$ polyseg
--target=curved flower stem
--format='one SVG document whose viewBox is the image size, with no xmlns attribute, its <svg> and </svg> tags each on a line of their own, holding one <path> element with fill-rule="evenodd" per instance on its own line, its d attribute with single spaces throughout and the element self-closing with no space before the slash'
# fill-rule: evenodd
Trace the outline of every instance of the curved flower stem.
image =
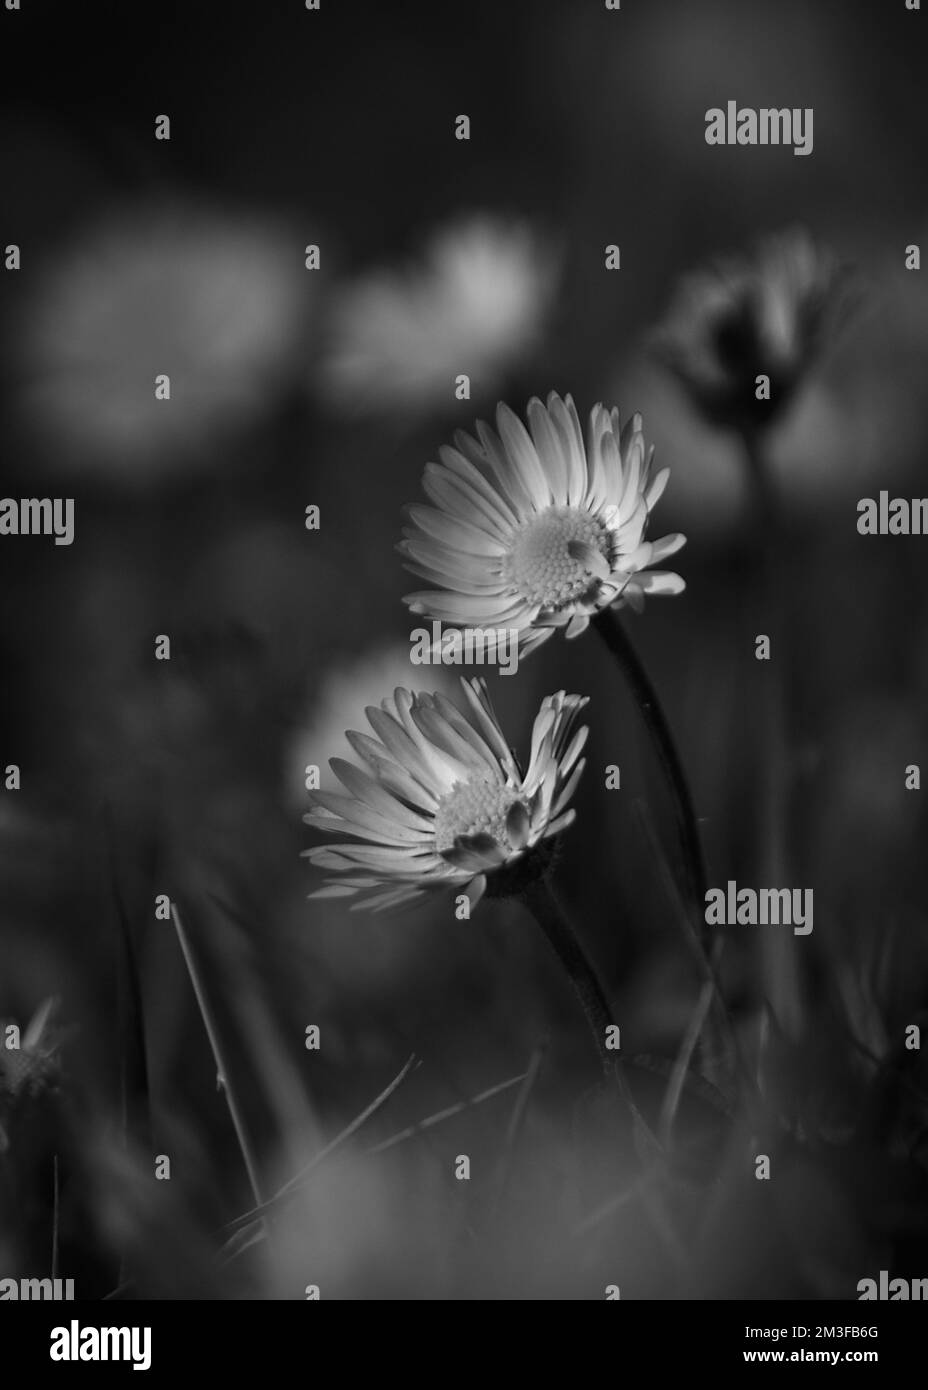
<svg viewBox="0 0 928 1390">
<path fill-rule="evenodd" d="M 738 1052 L 719 988 L 717 972 L 721 953 L 721 942 L 710 943 L 705 922 L 707 874 L 699 829 L 689 784 L 669 724 L 654 687 L 615 610 L 607 607 L 593 618 L 593 625 L 616 661 L 629 686 L 647 727 L 653 747 L 670 788 L 683 864 L 685 884 L 684 899 L 691 923 L 694 942 L 701 953 L 704 973 L 714 984 L 712 1008 L 704 1024 L 696 1051 L 698 1058 L 713 1071 L 725 1072 L 737 1061 Z"/>
<path fill-rule="evenodd" d="M 615 1076 L 617 1055 L 606 1047 L 606 1029 L 614 1025 L 607 997 L 594 969 L 546 880 L 541 877 L 523 889 L 519 896 L 541 928 L 558 957 L 579 999 L 595 1041 L 598 1054 L 606 1076 L 611 1079 Z"/>
<path fill-rule="evenodd" d="M 656 754 L 669 784 L 673 801 L 677 830 L 682 852 L 688 900 L 698 938 L 706 945 L 706 937 L 704 913 L 707 877 L 699 830 L 688 782 L 667 720 L 653 685 L 616 612 L 609 608 L 600 611 L 591 622 L 614 657 L 629 685 L 647 727 Z"/>
</svg>

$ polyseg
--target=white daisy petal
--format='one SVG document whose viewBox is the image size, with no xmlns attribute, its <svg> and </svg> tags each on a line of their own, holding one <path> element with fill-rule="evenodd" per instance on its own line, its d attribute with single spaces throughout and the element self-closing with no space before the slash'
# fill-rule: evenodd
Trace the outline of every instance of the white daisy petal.
<svg viewBox="0 0 928 1390">
<path fill-rule="evenodd" d="M 486 464 L 480 453 L 470 453 L 460 447 L 462 440 L 470 440 L 461 430 L 454 435 L 458 449 L 443 445 L 438 452 L 447 469 L 467 483 L 480 494 L 506 524 L 511 528 L 518 524 L 518 516 L 512 506 L 486 475 Z M 474 450 L 479 448 L 471 439 Z"/>
<path fill-rule="evenodd" d="M 330 767 L 349 793 L 386 817 L 395 819 L 406 827 L 429 830 L 429 820 L 421 814 L 411 810 L 384 788 L 383 784 L 346 760 L 332 757 Z"/>
<path fill-rule="evenodd" d="M 441 465 L 427 464 L 423 474 L 423 488 L 435 506 L 442 509 L 466 522 L 469 518 L 477 517 L 481 528 L 502 541 L 508 541 L 512 528 L 499 507 L 494 505 L 462 478 Z"/>
<path fill-rule="evenodd" d="M 679 533 L 672 533 L 652 543 L 652 563 L 658 563 L 677 553 L 686 543 L 686 537 Z"/>
<path fill-rule="evenodd" d="M 354 826 L 384 837 L 384 843 L 418 843 L 421 839 L 421 833 L 417 828 L 403 824 L 374 810 L 356 797 L 333 792 L 318 791 L 311 793 L 315 804 L 342 817 L 343 821 L 342 829 L 354 834 Z"/>
<path fill-rule="evenodd" d="M 650 512 L 663 494 L 670 477 L 670 469 L 664 468 L 658 472 L 650 483 L 645 494 L 645 502 Z"/>
<path fill-rule="evenodd" d="M 484 422 L 478 420 L 476 427 L 481 445 L 485 451 L 487 462 L 494 473 L 505 497 L 509 499 L 519 515 L 531 514 L 535 505 L 530 491 L 519 470 L 514 468 L 501 441 Z"/>
<path fill-rule="evenodd" d="M 648 571 L 636 576 L 637 583 L 644 592 L 651 594 L 675 595 L 683 592 L 686 586 L 686 581 L 679 575 L 672 572 Z"/>
<path fill-rule="evenodd" d="M 412 612 L 455 625 L 460 625 L 464 622 L 473 627 L 500 627 L 523 611 L 525 606 L 520 599 L 513 602 L 512 595 L 495 593 L 474 595 L 460 593 L 423 591 L 408 595 L 406 600 Z"/>
<path fill-rule="evenodd" d="M 504 403 L 500 403 L 497 412 L 497 427 L 510 464 L 520 475 L 536 508 L 545 508 L 551 502 L 551 489 L 531 438 L 521 421 Z"/>
<path fill-rule="evenodd" d="M 478 524 L 459 520 L 433 508 L 413 505 L 408 508 L 408 516 L 423 531 L 434 539 L 462 552 L 487 556 L 500 556 L 506 553 L 505 543 L 491 535 Z"/>
<path fill-rule="evenodd" d="M 570 476 L 569 445 L 558 433 L 548 412 L 538 398 L 533 398 L 527 406 L 527 416 L 533 441 L 539 458 L 546 472 L 553 505 L 567 506 Z"/>
</svg>

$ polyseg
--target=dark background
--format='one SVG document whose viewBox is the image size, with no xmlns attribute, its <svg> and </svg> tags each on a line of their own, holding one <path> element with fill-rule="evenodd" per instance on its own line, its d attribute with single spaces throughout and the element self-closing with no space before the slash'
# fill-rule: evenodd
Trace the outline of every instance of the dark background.
<svg viewBox="0 0 928 1390">
<path fill-rule="evenodd" d="M 928 297 L 903 248 L 926 237 L 925 16 L 893 3 L 627 0 L 619 13 L 594 3 L 426 5 L 80 5 L 24 0 L 22 12 L 0 11 L 0 241 L 21 245 L 22 270 L 2 273 L 2 495 L 75 497 L 76 543 L 0 538 L 0 763 L 22 767 L 22 790 L 0 792 L 0 1015 L 25 1022 L 44 997 L 59 997 L 61 1085 L 15 1109 L 0 1198 L 0 1274 L 48 1272 L 54 1153 L 59 1155 L 60 1268 L 85 1295 L 300 1297 L 307 1282 L 342 1297 L 597 1297 L 613 1281 L 629 1296 L 855 1297 L 856 1281 L 881 1269 L 926 1275 L 922 1092 L 898 1091 L 888 1058 L 927 1000 L 925 816 L 903 773 L 925 750 L 925 538 L 857 536 L 859 497 L 924 492 Z M 714 882 L 758 883 L 759 669 L 753 636 L 770 628 L 754 578 L 757 544 L 737 441 L 703 424 L 645 348 L 682 272 L 798 223 L 858 269 L 862 303 L 770 443 L 786 524 L 779 564 L 779 645 L 788 674 L 788 883 L 815 889 L 815 933 L 802 941 L 804 989 L 798 1035 L 770 1046 L 761 1109 L 737 1114 L 720 1137 L 696 1104 L 681 1117 L 682 1174 L 632 1150 L 596 1097 L 583 1021 L 533 925 L 515 904 L 485 903 L 470 924 L 453 921 L 445 905 L 390 921 L 311 902 L 302 767 L 324 762 L 365 704 L 424 675 L 407 665 L 409 581 L 393 548 L 424 465 L 457 427 L 552 389 L 642 413 L 660 464 L 673 469 L 657 532 L 686 531 L 684 597 L 652 603 L 629 627 L 663 697 L 690 772 Z M 590 695 L 591 755 L 558 874 L 559 889 L 612 992 L 627 1052 L 672 1059 L 694 1005 L 694 978 L 641 817 L 671 846 L 669 807 L 633 706 L 591 634 L 569 647 L 556 639 L 493 694 L 510 740 L 525 749 L 538 699 L 561 686 Z M 353 410 L 326 386 L 339 305 L 365 273 L 417 261 L 433 232 L 477 215 L 528 224 L 557 266 L 538 288 L 551 302 L 528 346 L 485 369 L 470 339 L 460 346 L 473 391 Z M 217 1227 L 251 1205 L 241 1160 L 173 927 L 153 918 L 156 893 L 177 901 L 227 1042 L 270 1191 L 372 1101 L 413 1051 L 422 1062 L 367 1129 L 322 1166 L 273 1239 L 224 1266 L 214 1260 Z M 732 97 L 742 105 L 814 107 L 814 152 L 706 147 L 704 112 Z M 518 1140 L 507 1142 L 514 1088 L 370 1159 L 364 1148 L 522 1072 L 544 1039 L 546 1052 Z M 726 949 L 725 989 L 745 1040 L 756 1046 L 763 1016 L 756 937 L 740 928 Z M 178 224 L 170 291 L 125 267 Z M 154 371 L 173 371 L 179 412 L 166 427 L 146 402 Z M 242 286 L 260 258 L 270 327 Z M 231 266 L 210 299 L 197 293 L 231 245 Z M 769 1193 L 745 1154 L 776 1153 Z M 187 415 L 181 383 L 201 372 L 206 384 Z M 659 1104 L 662 1078 L 643 1072 L 642 1105 Z M 154 1183 L 152 1154 L 172 1155 L 172 1182 Z M 454 318 L 436 311 L 435 341 L 454 345 Z M 100 402 L 124 392 L 123 413 L 107 428 Z M 620 764 L 623 790 L 606 794 L 602 768 Z M 604 246 L 621 245 L 622 271 L 604 272 Z M 457 1154 L 471 1155 L 472 1183 L 453 1180 Z M 153 660 L 159 633 L 172 636 L 172 662 Z M 302 268 L 308 242 L 321 245 L 322 270 Z M 171 115 L 171 141 L 152 138 L 157 114 Z M 302 1047 L 309 1023 L 322 1027 L 321 1052 Z M 303 529 L 309 502 L 322 507 L 321 531 Z M 460 112 L 473 122 L 468 144 L 452 138 Z"/>
</svg>

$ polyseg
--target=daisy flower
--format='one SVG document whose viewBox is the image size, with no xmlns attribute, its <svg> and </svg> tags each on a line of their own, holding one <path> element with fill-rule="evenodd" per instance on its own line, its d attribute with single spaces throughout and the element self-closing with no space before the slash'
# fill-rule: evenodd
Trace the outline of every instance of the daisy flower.
<svg viewBox="0 0 928 1390">
<path fill-rule="evenodd" d="M 467 374 L 480 392 L 494 390 L 509 367 L 524 357 L 536 342 L 553 299 L 556 282 L 556 259 L 527 226 L 481 215 L 437 230 L 420 260 L 404 270 L 377 269 L 346 288 L 333 314 L 332 342 L 323 380 L 336 407 L 355 414 L 412 409 L 422 410 L 451 401 L 456 375 Z"/>
<path fill-rule="evenodd" d="M 619 411 L 597 404 L 590 413 L 586 442 L 572 397 L 550 393 L 546 405 L 534 397 L 527 406 L 528 430 L 503 402 L 497 407 L 497 433 L 478 421 L 476 439 L 459 430 L 453 446 L 439 449 L 440 463 L 427 464 L 422 485 L 432 505 L 407 507 L 409 522 L 400 546 L 409 570 L 437 587 L 405 596 L 411 611 L 457 626 L 519 630 L 521 652 L 529 651 L 561 627 L 571 639 L 585 630 L 594 614 L 608 606 L 642 608 L 646 594 L 679 594 L 686 586 L 678 574 L 653 568 L 684 546 L 685 536 L 676 533 L 652 542 L 645 539 L 651 511 L 667 484 L 669 469 L 651 476 L 653 449 L 647 449 L 637 413 L 620 429 Z"/>
<path fill-rule="evenodd" d="M 770 422 L 789 403 L 807 368 L 849 309 L 848 270 L 829 253 L 819 250 L 805 231 L 795 230 L 762 241 L 752 259 L 729 258 L 684 278 L 664 324 L 653 337 L 655 354 L 677 375 L 693 401 L 711 422 L 743 428 Z M 770 378 L 770 400 L 758 400 L 755 393 L 759 374 Z"/>
<path fill-rule="evenodd" d="M 315 866 L 333 873 L 332 880 L 312 897 L 360 897 L 354 907 L 387 908 L 411 902 L 439 889 L 467 895 L 473 908 L 483 894 L 502 896 L 517 892 L 539 877 L 551 858 L 551 839 L 572 823 L 576 813 L 568 806 L 585 764 L 580 756 L 589 730 L 575 725 L 587 698 L 560 692 L 545 699 L 535 720 L 528 765 L 525 773 L 508 747 L 490 703 L 484 680 L 461 680 L 465 702 L 458 706 L 439 693 L 413 693 L 402 687 L 365 713 L 375 736 L 349 730 L 347 737 L 366 768 L 335 757 L 329 762 L 346 793 L 313 792 L 314 810 L 303 818 L 315 828 L 349 839 L 305 852 Z"/>
</svg>

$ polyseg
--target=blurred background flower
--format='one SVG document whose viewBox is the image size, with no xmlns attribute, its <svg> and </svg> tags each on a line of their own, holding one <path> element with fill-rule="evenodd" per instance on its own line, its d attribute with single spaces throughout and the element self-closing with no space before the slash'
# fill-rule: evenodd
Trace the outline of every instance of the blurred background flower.
<svg viewBox="0 0 928 1390">
<path fill-rule="evenodd" d="M 48 999 L 41 1004 L 27 1025 L 20 1029 L 13 1024 L 14 1033 L 18 1035 L 18 1043 L 14 1047 L 8 1021 L 0 1019 L 0 1148 L 6 1148 L 9 1141 L 3 1124 L 21 1096 L 35 1098 L 44 1091 L 54 1089 L 61 1077 L 60 1033 L 53 1022 L 58 1000 Z"/>
<path fill-rule="evenodd" d="M 554 302 L 558 279 L 557 256 L 529 224 L 486 215 L 465 216 L 433 233 L 419 260 L 402 269 L 377 269 L 344 286 L 335 305 L 323 381 L 334 405 L 346 413 L 426 411 L 453 401 L 457 376 L 465 373 L 481 396 L 493 391 L 510 368 L 533 351 Z"/>
<path fill-rule="evenodd" d="M 312 325 L 315 278 L 303 270 L 303 245 L 281 225 L 253 214 L 227 213 L 204 202 L 150 200 L 111 209 L 84 227 L 49 258 L 24 305 L 17 346 L 23 382 L 18 401 L 27 429 L 37 433 L 54 460 L 129 483 L 185 469 L 207 442 L 228 439 L 271 408 L 295 374 Z M 170 378 L 170 400 L 156 396 L 156 377 Z"/>
<path fill-rule="evenodd" d="M 665 322 L 654 334 L 654 349 L 711 422 L 745 429 L 767 424 L 786 408 L 801 380 L 848 309 L 848 270 L 829 252 L 818 249 L 806 231 L 797 229 L 763 240 L 752 258 L 726 257 L 707 269 L 684 276 Z M 768 376 L 769 396 L 758 400 L 758 375 Z"/>
</svg>

